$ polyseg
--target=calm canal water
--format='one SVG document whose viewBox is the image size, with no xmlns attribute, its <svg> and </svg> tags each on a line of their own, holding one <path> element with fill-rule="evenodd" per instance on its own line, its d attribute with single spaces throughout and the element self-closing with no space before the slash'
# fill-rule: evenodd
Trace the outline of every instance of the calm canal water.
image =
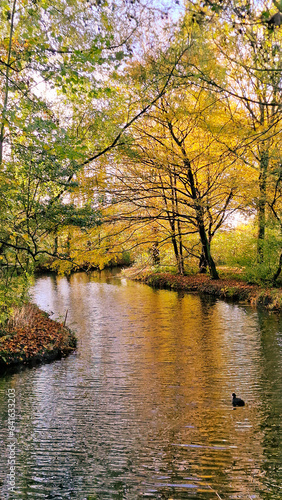
<svg viewBox="0 0 282 500">
<path fill-rule="evenodd" d="M 69 278 L 48 276 L 38 278 L 33 289 L 34 301 L 44 310 L 53 312 L 53 318 L 63 318 L 68 309 L 67 324 L 76 330 L 78 339 L 77 353 L 56 362 L 2 377 L 0 381 L 1 446 L 0 499 L 71 499 L 84 500 L 193 499 L 200 500 L 233 499 L 282 500 L 282 451 L 281 434 L 282 392 L 282 317 L 250 308 L 196 295 L 152 289 L 148 286 L 116 278 L 108 272 L 97 274 L 76 273 Z M 16 492 L 8 494 L 8 468 L 9 442 L 7 418 L 7 391 L 15 388 L 16 402 Z M 231 395 L 233 391 L 246 400 L 246 407 L 232 410 Z"/>
</svg>

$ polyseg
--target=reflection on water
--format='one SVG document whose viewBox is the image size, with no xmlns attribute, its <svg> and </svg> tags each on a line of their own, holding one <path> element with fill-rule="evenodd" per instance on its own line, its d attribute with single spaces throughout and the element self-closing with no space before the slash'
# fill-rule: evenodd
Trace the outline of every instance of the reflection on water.
<svg viewBox="0 0 282 500">
<path fill-rule="evenodd" d="M 135 500 L 143 498 L 162 499 L 242 499 L 277 500 L 282 498 L 282 451 L 280 422 L 282 405 L 282 347 L 281 318 L 245 307 L 195 295 L 152 289 L 146 286 L 119 279 L 106 272 L 99 274 L 77 273 L 68 278 L 44 276 L 37 280 L 34 289 L 34 299 L 40 307 L 63 319 L 68 309 L 68 324 L 76 330 L 79 341 L 77 353 L 65 359 L 0 379 L 1 439 L 2 455 L 0 469 L 3 498 L 36 499 L 114 499 Z M 16 492 L 9 496 L 7 474 L 7 389 L 12 387 L 16 389 L 16 415 L 17 443 Z M 231 404 L 232 391 L 246 399 L 246 407 L 233 410 Z"/>
</svg>

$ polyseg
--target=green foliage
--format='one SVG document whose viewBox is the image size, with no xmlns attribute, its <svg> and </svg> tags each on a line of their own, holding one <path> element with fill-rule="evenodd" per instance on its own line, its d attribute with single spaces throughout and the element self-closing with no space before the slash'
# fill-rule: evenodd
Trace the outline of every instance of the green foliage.
<svg viewBox="0 0 282 500">
<path fill-rule="evenodd" d="M 128 266 L 132 263 L 132 259 L 131 255 L 129 251 L 123 251 L 122 255 L 121 260 L 122 265 Z"/>
<path fill-rule="evenodd" d="M 247 267 L 245 272 L 248 282 L 253 283 L 259 284 L 266 283 L 272 283 L 272 280 L 277 268 L 282 245 L 282 240 L 281 235 L 274 230 L 268 229 L 268 233 L 266 238 L 264 242 L 264 259 L 262 263 L 255 262 L 251 265 Z"/>
<path fill-rule="evenodd" d="M 256 229 L 253 224 L 245 224 L 233 229 L 219 232 L 215 237 L 213 243 L 213 249 L 214 255 L 218 264 L 223 266 L 227 266 L 231 268 L 236 268 L 235 276 L 239 269 L 241 269 L 241 277 L 251 283 L 261 284 L 271 281 L 278 265 L 282 242 L 280 232 L 274 227 L 268 227 L 264 244 L 264 259 L 262 263 L 257 263 L 257 246 Z M 228 275 L 230 278 L 230 271 Z"/>
<path fill-rule="evenodd" d="M 28 292 L 31 282 L 31 276 L 26 273 L 18 275 L 11 271 L 7 271 L 1 268 L 0 273 L 0 335 L 5 333 L 5 325 L 12 313 L 15 308 L 20 307 L 28 300 Z"/>
<path fill-rule="evenodd" d="M 44 227 L 48 228 L 49 232 L 53 232 L 58 228 L 62 228 L 68 226 L 78 227 L 82 229 L 90 228 L 101 225 L 102 222 L 101 217 L 101 211 L 93 209 L 90 203 L 82 207 L 77 207 L 73 204 L 65 204 L 60 200 L 51 200 L 49 204 L 41 205 L 41 209 L 40 214 L 46 222 Z"/>
<path fill-rule="evenodd" d="M 213 240 L 212 248 L 214 257 L 218 265 L 226 265 L 232 267 L 241 267 L 252 266 L 256 258 L 256 240 L 255 229 L 253 225 L 244 224 L 233 229 L 221 231 L 216 234 Z"/>
<path fill-rule="evenodd" d="M 245 278 L 249 284 L 256 284 L 260 285 L 267 282 L 271 283 L 272 279 L 272 277 L 275 271 L 275 267 L 270 265 L 270 263 L 254 263 L 253 265 L 246 269 L 245 274 Z"/>
<path fill-rule="evenodd" d="M 282 0 L 278 1 L 279 0 L 273 0 L 274 5 L 277 7 L 280 12 L 282 12 Z"/>
<path fill-rule="evenodd" d="M 10 129 L 14 137 L 11 145 L 13 154 L 2 164 L 6 167 L 0 171 L 0 199 L 2 209 L 0 215 L 0 245 L 3 261 L 21 267 L 23 271 L 30 269 L 32 262 L 42 258 L 42 253 L 53 254 L 52 236 L 56 235 L 58 228 L 63 228 L 67 226 L 75 226 L 84 230 L 100 224 L 101 216 L 100 212 L 92 207 L 91 199 L 79 204 L 70 199 L 70 194 L 78 187 L 77 176 L 81 168 L 80 164 L 83 154 L 73 139 L 71 130 L 66 130 L 58 124 L 53 114 L 43 101 L 38 99 L 34 102 L 22 102 L 21 111 L 16 115 L 12 105 L 8 113 L 11 121 Z"/>
</svg>

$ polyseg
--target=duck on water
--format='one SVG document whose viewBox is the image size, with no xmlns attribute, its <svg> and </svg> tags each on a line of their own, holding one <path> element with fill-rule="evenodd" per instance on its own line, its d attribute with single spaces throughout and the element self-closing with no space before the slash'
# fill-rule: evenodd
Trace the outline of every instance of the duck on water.
<svg viewBox="0 0 282 500">
<path fill-rule="evenodd" d="M 240 398 L 236 397 L 236 394 L 234 393 L 232 393 L 232 403 L 233 407 L 241 406 L 245 406 L 245 401 Z"/>
</svg>

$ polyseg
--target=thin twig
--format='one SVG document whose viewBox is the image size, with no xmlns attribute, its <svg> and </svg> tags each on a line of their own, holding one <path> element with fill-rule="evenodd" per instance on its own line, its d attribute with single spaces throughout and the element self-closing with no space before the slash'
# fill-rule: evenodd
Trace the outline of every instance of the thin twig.
<svg viewBox="0 0 282 500">
<path fill-rule="evenodd" d="M 223 500 L 222 497 L 221 498 L 217 491 L 212 488 L 206 481 L 205 484 L 209 487 L 207 488 L 211 488 L 209 489 L 214 492 L 219 499 L 219 500 Z"/>
<path fill-rule="evenodd" d="M 67 308 L 64 321 L 63 325 L 65 328 L 68 313 L 68 309 Z"/>
</svg>

